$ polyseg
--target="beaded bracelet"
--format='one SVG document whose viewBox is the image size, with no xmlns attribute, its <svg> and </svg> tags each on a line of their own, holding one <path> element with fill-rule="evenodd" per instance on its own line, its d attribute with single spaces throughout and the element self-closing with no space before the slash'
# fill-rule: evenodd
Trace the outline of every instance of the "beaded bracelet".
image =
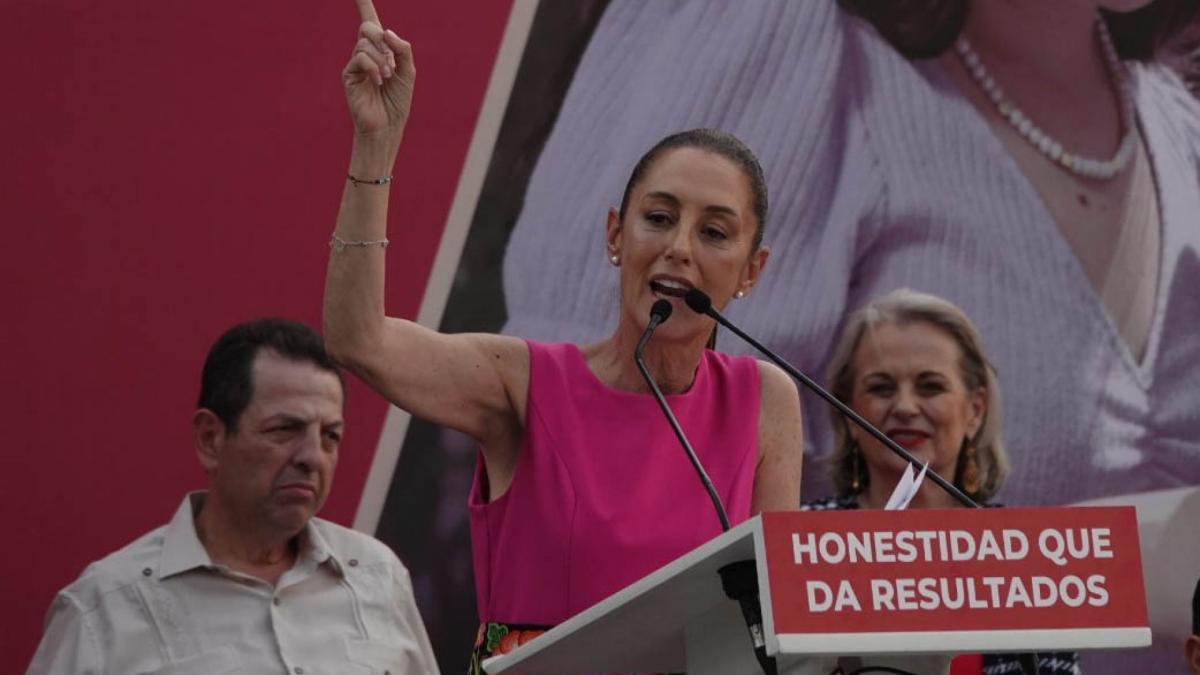
<svg viewBox="0 0 1200 675">
<path fill-rule="evenodd" d="M 347 173 L 348 180 L 355 186 L 361 184 L 365 185 L 384 186 L 388 185 L 393 180 L 391 175 L 382 178 L 371 180 L 361 179 Z"/>
<path fill-rule="evenodd" d="M 341 239 L 337 234 L 333 232 L 329 245 L 332 251 L 339 254 L 349 247 L 366 247 L 378 245 L 386 249 L 390 241 L 386 239 L 369 241 L 349 241 Z"/>
</svg>

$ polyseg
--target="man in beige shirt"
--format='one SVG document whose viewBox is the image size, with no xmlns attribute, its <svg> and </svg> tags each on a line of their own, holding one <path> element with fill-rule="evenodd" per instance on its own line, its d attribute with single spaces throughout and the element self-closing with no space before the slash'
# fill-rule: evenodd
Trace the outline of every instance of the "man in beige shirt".
<svg viewBox="0 0 1200 675">
<path fill-rule="evenodd" d="M 268 318 L 235 326 L 215 342 L 204 365 L 198 409 L 192 420 L 197 456 L 209 479 L 208 491 L 188 494 L 170 522 L 87 568 L 79 579 L 58 594 L 50 609 L 43 638 L 28 674 L 179 674 L 274 673 L 290 675 L 437 673 L 437 666 L 413 597 L 410 575 L 390 549 L 371 537 L 314 517 L 327 497 L 335 469 L 342 430 L 343 385 L 335 363 L 326 355 L 321 338 L 306 325 Z"/>
</svg>

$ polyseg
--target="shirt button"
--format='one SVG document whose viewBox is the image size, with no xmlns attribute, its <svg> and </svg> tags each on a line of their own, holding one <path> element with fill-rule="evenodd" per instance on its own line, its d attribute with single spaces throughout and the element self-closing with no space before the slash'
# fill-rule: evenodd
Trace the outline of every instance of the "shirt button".
<svg viewBox="0 0 1200 675">
<path fill-rule="evenodd" d="M 142 570 L 142 574 L 147 577 L 152 576 L 152 569 L 147 567 Z"/>
<path fill-rule="evenodd" d="M 293 667 L 293 672 L 297 675 L 303 675 L 305 671 L 302 667 Z"/>
<path fill-rule="evenodd" d="M 348 564 L 352 567 L 357 567 L 359 563 L 358 559 L 353 558 L 349 559 Z"/>
</svg>

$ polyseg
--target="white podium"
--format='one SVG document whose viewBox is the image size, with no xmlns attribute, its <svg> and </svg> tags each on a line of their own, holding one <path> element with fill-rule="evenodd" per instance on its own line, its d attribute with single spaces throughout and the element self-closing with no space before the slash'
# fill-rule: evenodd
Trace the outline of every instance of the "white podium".
<svg viewBox="0 0 1200 675">
<path fill-rule="evenodd" d="M 1120 509 L 1007 509 L 889 512 L 864 512 L 763 514 L 742 523 L 512 651 L 486 660 L 483 666 L 490 675 L 561 673 L 639 672 L 739 675 L 761 673 L 739 605 L 725 595 L 718 570 L 729 563 L 753 559 L 757 568 L 767 653 L 775 657 L 781 674 L 827 675 L 842 655 L 885 655 L 867 659 L 917 672 L 935 672 L 948 663 L 948 655 L 964 652 L 1037 651 L 1141 647 L 1150 643 L 1140 579 L 1141 572 L 1133 510 L 1116 514 L 1119 527 L 1109 534 L 1111 551 L 1097 548 L 1097 559 L 1080 562 L 1113 577 L 1103 592 L 1117 607 L 1052 607 L 1048 609 L 1011 607 L 1013 588 L 991 608 L 962 608 L 962 621 L 945 606 L 933 620 L 916 618 L 916 611 L 872 612 L 870 593 L 861 590 L 861 619 L 848 609 L 835 619 L 815 604 L 810 589 L 805 618 L 813 628 L 796 629 L 803 593 L 799 588 L 809 579 L 844 574 L 862 588 L 875 588 L 876 577 L 926 573 L 958 564 L 969 575 L 1007 564 L 1023 571 L 1036 563 L 1050 570 L 1072 570 L 1040 559 L 1035 551 L 1016 561 L 937 561 L 926 567 L 904 567 L 879 555 L 879 560 L 810 565 L 790 549 L 799 533 L 810 534 L 820 528 L 837 533 L 926 531 L 930 523 L 946 523 L 947 531 L 966 532 L 962 522 L 977 522 L 980 533 L 1010 517 L 1035 538 L 1042 524 L 1060 520 L 1063 533 L 1094 512 Z M 1086 624 L 1087 616 L 1098 616 L 1098 623 Z M 791 622 L 777 631 L 779 621 Z"/>
</svg>

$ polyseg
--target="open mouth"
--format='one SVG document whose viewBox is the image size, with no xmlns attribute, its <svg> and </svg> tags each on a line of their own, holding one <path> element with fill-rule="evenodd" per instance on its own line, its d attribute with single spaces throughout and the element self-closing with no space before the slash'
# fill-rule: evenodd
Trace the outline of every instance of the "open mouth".
<svg viewBox="0 0 1200 675">
<path fill-rule="evenodd" d="M 654 293 L 661 295 L 676 297 L 684 297 L 691 287 L 680 282 L 668 279 L 651 280 L 649 286 Z"/>
</svg>

